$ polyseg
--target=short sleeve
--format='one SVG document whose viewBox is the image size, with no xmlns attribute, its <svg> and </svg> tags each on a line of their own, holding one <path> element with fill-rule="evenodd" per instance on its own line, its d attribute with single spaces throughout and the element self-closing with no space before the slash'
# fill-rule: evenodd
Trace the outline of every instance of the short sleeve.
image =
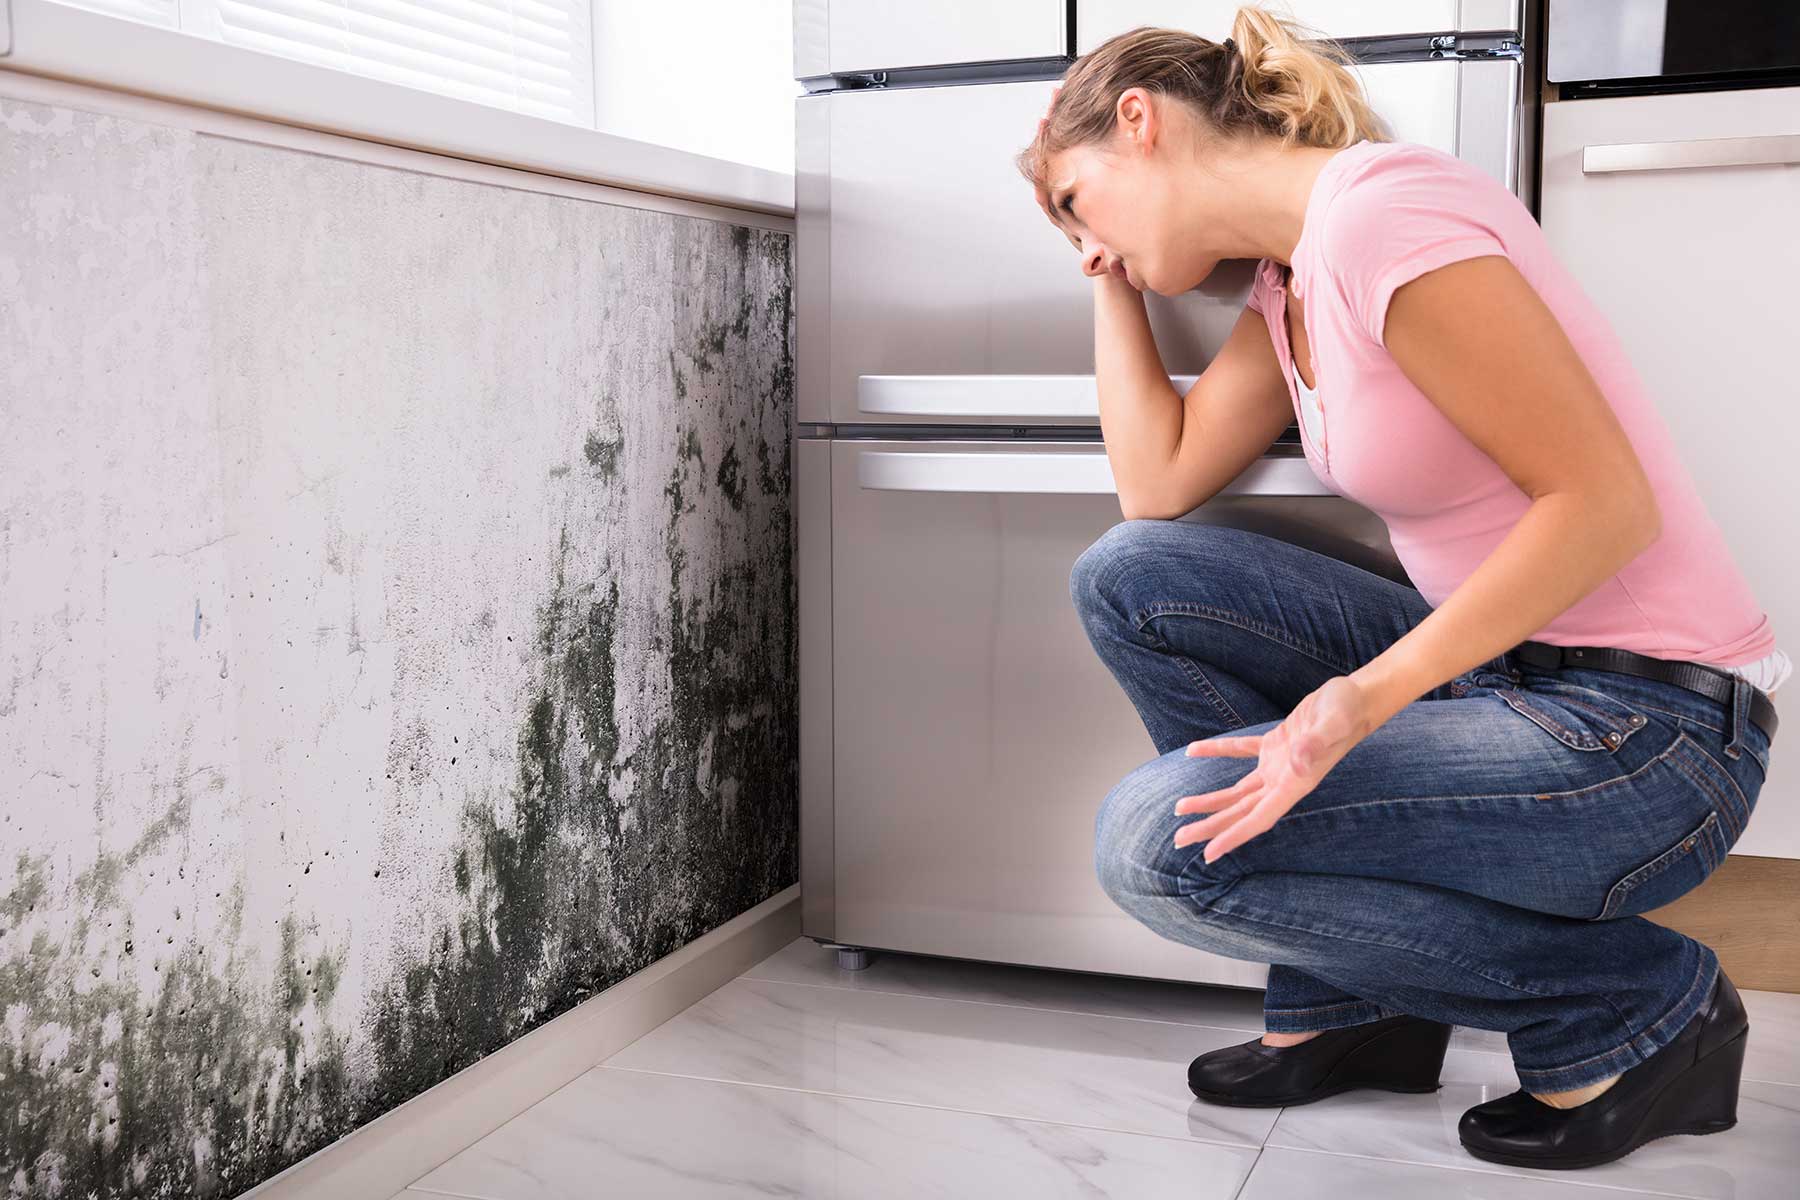
<svg viewBox="0 0 1800 1200">
<path fill-rule="evenodd" d="M 1432 270 L 1468 258 L 1508 254 L 1497 229 L 1505 226 L 1507 204 L 1519 205 L 1517 198 L 1485 174 L 1445 153 L 1398 153 L 1381 157 L 1339 191 L 1326 215 L 1321 254 L 1357 325 L 1377 344 L 1383 344 L 1387 309 L 1393 293 L 1404 284 Z"/>
<path fill-rule="evenodd" d="M 1264 259 L 1258 261 L 1255 271 L 1254 278 L 1247 297 L 1246 306 L 1260 315 L 1266 315 L 1267 309 L 1263 294 L 1265 286 L 1265 277 L 1264 266 L 1268 260 Z"/>
</svg>

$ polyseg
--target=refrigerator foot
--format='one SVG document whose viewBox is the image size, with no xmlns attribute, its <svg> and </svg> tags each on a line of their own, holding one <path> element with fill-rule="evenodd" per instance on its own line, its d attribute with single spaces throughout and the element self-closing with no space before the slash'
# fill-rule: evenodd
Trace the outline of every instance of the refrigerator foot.
<svg viewBox="0 0 1800 1200">
<path fill-rule="evenodd" d="M 822 948 L 838 950 L 837 965 L 840 970 L 861 971 L 868 966 L 868 951 L 865 947 L 848 946 L 825 939 L 816 937 L 812 939 Z"/>
</svg>

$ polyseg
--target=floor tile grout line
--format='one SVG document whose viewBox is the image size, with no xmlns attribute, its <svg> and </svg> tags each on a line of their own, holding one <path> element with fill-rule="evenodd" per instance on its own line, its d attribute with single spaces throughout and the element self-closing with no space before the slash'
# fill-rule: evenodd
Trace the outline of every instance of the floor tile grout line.
<svg viewBox="0 0 1800 1200">
<path fill-rule="evenodd" d="M 1689 1193 L 1665 1192 L 1573 1178 L 1546 1179 L 1541 1169 L 1531 1174 L 1515 1174 L 1496 1165 L 1488 1167 L 1420 1161 L 1416 1159 L 1377 1156 L 1296 1146 L 1268 1145 L 1262 1148 L 1333 1157 L 1340 1157 L 1380 1163 L 1392 1163 L 1432 1170 L 1447 1170 L 1479 1175 L 1557 1183 L 1621 1192 L 1627 1195 L 1665 1197 L 1675 1200 L 1706 1200 L 1706 1197 Z M 1559 1176 L 1572 1174 L 1567 1171 L 1560 1171 Z"/>
<path fill-rule="evenodd" d="M 459 1200 L 500 1200 L 496 1197 L 484 1196 L 474 1193 L 450 1191 L 435 1187 L 425 1187 L 415 1183 L 409 1185 L 394 1197 L 389 1200 L 405 1200 L 406 1194 L 414 1191 L 427 1195 L 431 1195 L 455 1197 Z"/>
<path fill-rule="evenodd" d="M 1089 1130 L 1126 1136 L 1154 1138 L 1188 1144 L 1196 1143 L 1238 1150 L 1258 1150 L 1256 1143 L 1222 1141 L 1217 1139 L 1165 1134 L 1028 1115 L 961 1108 L 919 1101 L 870 1096 L 861 1094 L 730 1079 L 668 1071 L 600 1064 L 598 1069 L 663 1076 L 731 1086 L 756 1088 L 820 1096 L 829 1099 L 845 1099 L 877 1104 L 886 1104 L 1002 1120 L 1027 1122 L 1033 1124 Z"/>
<path fill-rule="evenodd" d="M 1238 1200 L 1249 1185 L 1250 1180 L 1260 1162 L 1265 1147 L 1260 1146 L 1256 1149 L 1256 1154 L 1238 1185 L 1228 1200 Z"/>
</svg>

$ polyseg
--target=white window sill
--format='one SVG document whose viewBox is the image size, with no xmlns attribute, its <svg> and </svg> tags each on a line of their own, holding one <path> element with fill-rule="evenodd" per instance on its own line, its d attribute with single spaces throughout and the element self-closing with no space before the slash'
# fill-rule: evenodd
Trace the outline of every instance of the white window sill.
<svg viewBox="0 0 1800 1200">
<path fill-rule="evenodd" d="M 91 84 L 418 150 L 617 187 L 784 216 L 794 214 L 794 176 L 396 85 L 41 0 L 12 0 L 9 31 L 4 0 L 0 0 L 0 68 Z"/>
</svg>

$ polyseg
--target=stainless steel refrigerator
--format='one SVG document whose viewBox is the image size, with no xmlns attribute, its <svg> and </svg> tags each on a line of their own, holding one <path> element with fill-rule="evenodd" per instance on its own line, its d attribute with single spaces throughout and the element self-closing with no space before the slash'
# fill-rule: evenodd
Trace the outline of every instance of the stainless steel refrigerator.
<svg viewBox="0 0 1800 1200">
<path fill-rule="evenodd" d="M 1047 224 L 1013 165 L 1071 57 L 1136 24 L 1176 25 L 1223 39 L 1235 4 L 1171 0 L 797 0 L 794 63 L 808 94 L 796 100 L 797 503 L 800 649 L 802 929 L 855 969 L 873 949 L 1145 977 L 1262 986 L 1268 965 L 1219 957 L 1160 938 L 1122 912 L 1100 888 L 1093 867 L 1094 813 L 1111 786 L 1156 752 L 1133 707 L 1094 653 L 1071 605 L 1069 571 L 1079 553 L 1122 517 L 1100 435 L 1094 384 L 1092 289 L 1067 241 Z M 1363 83 L 1397 139 L 1434 144 L 1490 171 L 1529 202 L 1537 91 L 1527 64 L 1532 32 L 1518 0 L 1301 0 L 1294 14 L 1357 52 Z M 1231 488 L 1180 519 L 1255 528 L 1406 582 L 1379 518 L 1318 483 L 1291 427 Z M 1231 329 L 1245 301 L 1254 263 L 1224 263 L 1202 289 L 1174 298 L 1146 295 L 1160 354 L 1184 392 Z"/>
</svg>

